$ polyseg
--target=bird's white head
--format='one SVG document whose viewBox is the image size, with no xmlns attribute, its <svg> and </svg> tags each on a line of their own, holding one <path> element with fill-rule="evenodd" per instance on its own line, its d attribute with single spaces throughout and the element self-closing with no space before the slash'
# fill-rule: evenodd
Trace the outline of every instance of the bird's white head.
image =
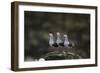
<svg viewBox="0 0 100 73">
<path fill-rule="evenodd" d="M 59 32 L 56 33 L 59 37 L 60 33 Z"/>
<path fill-rule="evenodd" d="M 51 33 L 49 33 L 49 36 L 53 36 L 53 34 Z"/>
<path fill-rule="evenodd" d="M 65 33 L 64 36 L 66 39 L 68 37 Z"/>
</svg>

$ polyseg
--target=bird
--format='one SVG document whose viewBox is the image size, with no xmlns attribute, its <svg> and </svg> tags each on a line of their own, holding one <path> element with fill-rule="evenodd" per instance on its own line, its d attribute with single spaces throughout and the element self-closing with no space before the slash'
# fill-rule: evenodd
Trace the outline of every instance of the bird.
<svg viewBox="0 0 100 73">
<path fill-rule="evenodd" d="M 70 44 L 68 40 L 68 36 L 66 34 L 62 35 L 64 36 L 64 47 L 69 47 L 69 43 Z"/>
<path fill-rule="evenodd" d="M 56 41 L 57 45 L 62 46 L 64 46 L 64 42 L 62 41 L 61 36 L 59 32 L 56 33 L 57 37 L 57 40 Z"/>
<path fill-rule="evenodd" d="M 52 47 L 58 47 L 57 43 L 55 42 L 54 37 L 52 33 L 49 33 L 49 46 Z"/>
</svg>

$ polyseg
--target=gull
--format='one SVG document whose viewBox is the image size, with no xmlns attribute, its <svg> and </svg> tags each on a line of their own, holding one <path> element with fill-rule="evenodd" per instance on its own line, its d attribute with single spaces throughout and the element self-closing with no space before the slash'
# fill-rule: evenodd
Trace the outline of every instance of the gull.
<svg viewBox="0 0 100 73">
<path fill-rule="evenodd" d="M 59 32 L 56 33 L 57 37 L 57 40 L 56 41 L 57 45 L 62 46 L 64 46 L 64 42 L 62 41 L 61 36 Z"/>
<path fill-rule="evenodd" d="M 58 47 L 57 43 L 55 42 L 54 37 L 52 33 L 49 33 L 49 46 L 54 47 Z"/>
<path fill-rule="evenodd" d="M 64 45 L 65 47 L 69 47 L 69 43 L 70 44 L 68 40 L 68 37 L 65 33 L 64 36 Z"/>
</svg>

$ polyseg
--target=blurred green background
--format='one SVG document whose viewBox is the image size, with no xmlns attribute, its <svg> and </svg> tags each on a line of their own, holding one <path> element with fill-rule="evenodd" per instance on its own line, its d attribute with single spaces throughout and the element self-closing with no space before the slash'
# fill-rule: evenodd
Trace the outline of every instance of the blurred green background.
<svg viewBox="0 0 100 73">
<path fill-rule="evenodd" d="M 25 24 L 24 28 L 25 28 L 24 32 L 25 36 L 24 34 L 25 41 L 24 44 L 25 49 L 25 53 L 24 55 L 25 61 L 32 61 L 36 59 L 38 59 L 43 55 L 47 54 L 48 52 L 49 42 L 48 44 L 49 40 L 49 32 L 53 32 L 51 33 L 56 34 L 56 32 L 60 32 L 62 34 L 68 34 L 69 40 L 75 43 L 75 49 L 76 47 L 79 54 L 82 58 L 90 58 L 90 15 L 88 14 L 81 14 L 77 13 L 79 14 L 69 13 L 63 13 L 47 12 L 37 12 L 29 11 L 25 11 L 24 14 L 24 20 Z"/>
</svg>

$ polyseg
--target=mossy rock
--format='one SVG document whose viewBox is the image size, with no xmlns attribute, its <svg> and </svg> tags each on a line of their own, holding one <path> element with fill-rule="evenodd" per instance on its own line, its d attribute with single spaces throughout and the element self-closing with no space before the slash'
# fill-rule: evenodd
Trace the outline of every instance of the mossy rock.
<svg viewBox="0 0 100 73">
<path fill-rule="evenodd" d="M 79 55 L 73 52 L 63 51 L 61 52 L 57 51 L 53 51 L 55 52 L 50 52 L 48 53 L 44 56 L 45 60 L 58 60 L 71 59 L 79 59 L 83 58 Z"/>
</svg>

